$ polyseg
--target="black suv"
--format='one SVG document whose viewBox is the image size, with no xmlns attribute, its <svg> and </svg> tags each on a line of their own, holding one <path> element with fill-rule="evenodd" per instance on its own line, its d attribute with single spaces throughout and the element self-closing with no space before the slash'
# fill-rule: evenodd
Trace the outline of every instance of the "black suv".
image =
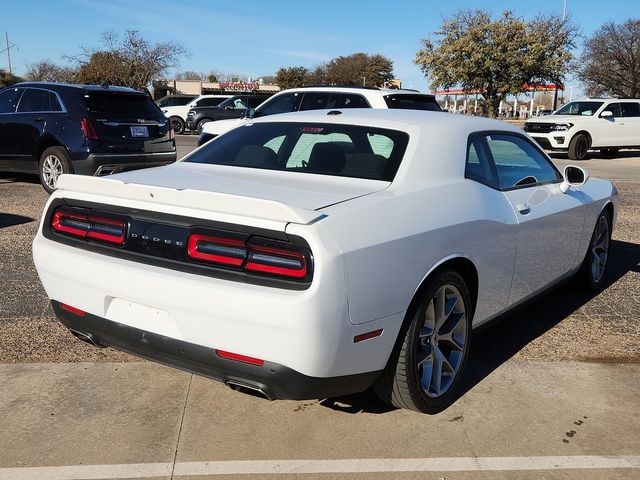
<svg viewBox="0 0 640 480">
<path fill-rule="evenodd" d="M 123 87 L 74 85 L 51 83 L 20 83 L 0 91 L 0 170 L 39 174 L 41 183 L 48 192 L 55 190 L 58 177 L 66 173 L 93 175 L 104 175 L 118 171 L 168 164 L 176 160 L 176 149 L 173 129 L 169 120 L 146 93 Z"/>
<path fill-rule="evenodd" d="M 222 119 L 241 118 L 244 116 L 248 109 L 254 109 L 272 95 L 265 94 L 248 94 L 244 95 L 235 95 L 225 100 L 215 107 L 196 107 L 189 110 L 186 124 L 188 129 L 195 130 L 201 134 L 203 124 L 208 122 Z"/>
</svg>

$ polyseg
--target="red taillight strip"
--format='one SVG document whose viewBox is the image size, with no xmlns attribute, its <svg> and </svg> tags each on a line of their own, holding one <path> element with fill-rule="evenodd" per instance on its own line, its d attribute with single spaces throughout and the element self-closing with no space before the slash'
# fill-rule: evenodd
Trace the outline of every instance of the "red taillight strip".
<svg viewBox="0 0 640 480">
<path fill-rule="evenodd" d="M 61 232 L 84 237 L 88 230 L 89 226 L 87 217 L 84 215 L 74 214 L 60 211 L 56 211 L 52 218 L 52 226 L 55 231 Z M 87 222 L 87 230 L 73 227 L 68 225 L 65 225 L 61 222 L 66 219 L 76 220 L 80 222 Z"/>
<path fill-rule="evenodd" d="M 296 278 L 304 278 L 307 274 L 307 270 L 306 259 L 304 254 L 298 252 L 265 246 L 249 245 L 249 259 L 245 267 L 246 270 L 255 271 Z M 299 262 L 300 268 L 291 268 L 258 261 L 250 254 L 253 252 L 265 253 L 267 258 L 270 257 L 277 263 L 278 258 L 293 259 Z"/>
<path fill-rule="evenodd" d="M 94 140 L 98 140 L 99 138 L 98 134 L 94 127 L 92 123 L 89 119 L 85 117 L 80 120 L 81 129 L 85 138 Z"/>
<path fill-rule="evenodd" d="M 191 234 L 188 240 L 188 254 L 191 258 L 234 266 L 241 266 L 246 255 L 245 241 L 241 240 L 217 237 L 199 234 Z M 203 252 L 198 250 L 201 241 L 204 244 L 208 243 L 216 245 L 235 247 L 243 250 L 243 257 L 236 257 L 216 254 Z"/>
<path fill-rule="evenodd" d="M 264 360 L 234 353 L 215 349 L 215 352 L 219 357 L 253 365 L 261 366 L 264 364 Z"/>
<path fill-rule="evenodd" d="M 71 235 L 82 238 L 90 238 L 99 240 L 114 244 L 120 245 L 124 244 L 125 234 L 125 221 L 95 216 L 86 215 L 58 210 L 53 214 L 51 224 L 54 231 Z M 69 220 L 84 224 L 81 229 L 79 225 L 73 226 L 74 225 L 64 224 L 65 220 Z M 98 230 L 102 227 L 111 227 L 117 231 L 111 233 Z"/>
<path fill-rule="evenodd" d="M 72 306 L 62 303 L 60 305 L 61 308 L 70 312 L 78 316 L 84 316 L 86 312 L 82 310 Z"/>
</svg>

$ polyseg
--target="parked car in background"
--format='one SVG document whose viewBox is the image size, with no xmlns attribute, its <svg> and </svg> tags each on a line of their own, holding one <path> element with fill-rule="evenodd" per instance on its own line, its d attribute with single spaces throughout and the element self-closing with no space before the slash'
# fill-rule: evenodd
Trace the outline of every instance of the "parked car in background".
<svg viewBox="0 0 640 480">
<path fill-rule="evenodd" d="M 609 181 L 590 179 L 585 170 L 570 165 L 561 174 L 538 145 L 518 128 L 497 120 L 424 111 L 334 108 L 264 117 L 243 124 L 169 166 L 99 178 L 63 176 L 60 189 L 47 203 L 33 247 L 34 264 L 59 320 L 80 339 L 98 346 L 110 346 L 221 381 L 231 387 L 275 399 L 325 398 L 362 391 L 373 385 L 378 396 L 395 406 L 430 413 L 440 412 L 458 398 L 474 329 L 573 275 L 587 288 L 598 290 L 603 282 L 618 203 L 617 191 Z"/>
<path fill-rule="evenodd" d="M 591 99 L 568 103 L 554 113 L 543 118 L 530 119 L 525 122 L 524 129 L 546 150 L 553 152 L 566 152 L 569 158 L 575 160 L 583 160 L 588 158 L 590 149 L 598 149 L 604 156 L 614 156 L 622 148 L 640 148 L 640 99 Z"/>
<path fill-rule="evenodd" d="M 382 89 L 371 87 L 329 86 L 313 86 L 285 90 L 278 93 L 253 110 L 249 109 L 244 119 L 238 118 L 227 120 L 220 120 L 214 123 L 205 124 L 200 134 L 198 145 L 201 145 L 249 119 L 280 113 L 335 108 L 343 109 L 350 108 L 410 109 L 415 110 L 442 111 L 434 95 L 420 93 L 412 90 Z"/>
<path fill-rule="evenodd" d="M 203 125 L 210 122 L 228 119 L 241 118 L 244 116 L 248 109 L 254 109 L 271 96 L 268 94 L 242 94 L 235 95 L 225 100 L 216 106 L 199 106 L 191 108 L 187 115 L 187 128 L 201 133 Z"/>
<path fill-rule="evenodd" d="M 39 174 L 42 185 L 49 193 L 56 189 L 58 179 L 62 174 L 104 175 L 125 169 L 133 169 L 167 164 L 177 160 L 174 134 L 171 124 L 147 94 L 129 88 L 49 83 L 20 83 L 0 91 L 0 170 Z"/>
<path fill-rule="evenodd" d="M 182 106 L 187 104 L 196 98 L 198 96 L 192 95 L 187 95 L 178 94 L 174 95 L 168 95 L 161 98 L 155 101 L 160 108 L 178 106 Z"/>
<path fill-rule="evenodd" d="M 221 94 L 211 94 L 209 95 L 201 95 L 185 104 L 172 106 L 163 107 L 162 110 L 167 117 L 170 118 L 171 122 L 176 133 L 184 133 L 186 123 L 187 115 L 190 109 L 195 107 L 210 106 L 216 106 L 226 99 L 231 97 L 231 95 Z"/>
</svg>

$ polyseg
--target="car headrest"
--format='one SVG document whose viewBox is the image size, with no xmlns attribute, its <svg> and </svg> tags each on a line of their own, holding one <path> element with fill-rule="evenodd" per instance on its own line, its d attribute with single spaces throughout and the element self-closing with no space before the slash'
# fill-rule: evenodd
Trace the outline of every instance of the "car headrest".
<svg viewBox="0 0 640 480">
<path fill-rule="evenodd" d="M 278 167 L 278 159 L 276 153 L 270 148 L 258 145 L 246 145 L 241 148 L 233 162 L 234 165 L 256 168 L 266 168 L 273 169 Z"/>
<path fill-rule="evenodd" d="M 330 142 L 318 143 L 314 145 L 311 151 L 308 164 L 308 169 L 315 172 L 322 173 L 338 173 L 343 169 L 345 162 L 345 155 L 342 148 L 340 146 Z"/>
</svg>

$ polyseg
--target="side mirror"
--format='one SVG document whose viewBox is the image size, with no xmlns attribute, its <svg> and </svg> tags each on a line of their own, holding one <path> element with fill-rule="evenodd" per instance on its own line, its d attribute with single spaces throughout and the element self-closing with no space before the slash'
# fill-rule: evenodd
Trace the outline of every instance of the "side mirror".
<svg viewBox="0 0 640 480">
<path fill-rule="evenodd" d="M 564 179 L 559 187 L 563 194 L 568 192 L 570 186 L 574 186 L 578 187 L 583 185 L 587 182 L 589 178 L 589 174 L 587 170 L 573 165 L 567 165 L 564 170 Z"/>
<path fill-rule="evenodd" d="M 607 110 L 604 110 L 600 115 L 601 118 L 611 118 L 613 117 L 613 113 L 611 111 Z"/>
<path fill-rule="evenodd" d="M 250 119 L 254 118 L 255 116 L 256 111 L 254 108 L 250 108 L 246 111 L 245 116 L 245 118 Z"/>
</svg>

